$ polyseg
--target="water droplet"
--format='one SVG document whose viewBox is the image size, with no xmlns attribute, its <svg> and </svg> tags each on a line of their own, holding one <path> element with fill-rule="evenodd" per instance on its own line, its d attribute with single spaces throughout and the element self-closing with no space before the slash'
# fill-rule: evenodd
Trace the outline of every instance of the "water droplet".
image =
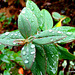
<svg viewBox="0 0 75 75">
<path fill-rule="evenodd" d="M 21 49 L 24 50 L 24 47 Z"/>
<path fill-rule="evenodd" d="M 13 42 L 14 46 L 16 43 L 17 42 Z"/>
<path fill-rule="evenodd" d="M 34 54 L 36 52 L 31 52 L 31 54 Z"/>
<path fill-rule="evenodd" d="M 16 33 L 15 35 L 17 35 Z"/>
<path fill-rule="evenodd" d="M 58 33 L 63 33 L 60 31 L 58 31 Z"/>
<path fill-rule="evenodd" d="M 5 35 L 8 35 L 9 33 L 10 32 L 6 32 Z"/>
<path fill-rule="evenodd" d="M 24 14 L 25 14 L 25 11 L 20 12 Z"/>
<path fill-rule="evenodd" d="M 67 34 L 71 35 L 72 33 L 71 32 L 67 32 Z"/>
<path fill-rule="evenodd" d="M 32 43 L 31 48 L 35 48 L 35 45 L 33 44 Z"/>
<path fill-rule="evenodd" d="M 53 39 L 50 40 L 53 41 Z"/>
<path fill-rule="evenodd" d="M 30 61 L 26 60 L 23 62 L 27 64 L 27 63 Z"/>
<path fill-rule="evenodd" d="M 27 53 L 24 51 L 21 53 L 24 55 Z"/>
<path fill-rule="evenodd" d="M 13 35 L 12 33 L 11 35 Z"/>
<path fill-rule="evenodd" d="M 49 31 L 50 32 L 52 32 L 51 28 Z"/>
<path fill-rule="evenodd" d="M 61 41 L 58 41 L 58 43 L 61 43 Z"/>
</svg>

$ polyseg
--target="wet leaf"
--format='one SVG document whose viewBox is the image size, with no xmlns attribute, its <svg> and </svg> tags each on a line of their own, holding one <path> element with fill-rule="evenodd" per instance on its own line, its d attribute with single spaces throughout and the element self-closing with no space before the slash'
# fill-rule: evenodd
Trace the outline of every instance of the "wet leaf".
<svg viewBox="0 0 75 75">
<path fill-rule="evenodd" d="M 71 60 L 75 59 L 75 56 L 68 51 L 69 50 L 65 48 L 58 45 L 57 44 L 57 49 L 60 59 L 66 59 Z"/>
<path fill-rule="evenodd" d="M 46 64 L 47 66 L 46 61 L 46 57 L 44 51 L 44 50 L 41 46 L 37 45 L 36 46 L 36 57 L 35 61 L 32 66 L 31 71 L 32 71 L 34 75 L 46 75 Z"/>
<path fill-rule="evenodd" d="M 36 34 L 37 32 L 38 25 L 36 16 L 34 14 L 29 8 L 23 8 L 18 18 L 18 27 L 20 32 L 25 39 L 32 35 Z"/>
<path fill-rule="evenodd" d="M 47 44 L 49 45 L 44 45 L 44 47 L 47 59 L 47 71 L 48 75 L 57 75 L 58 67 L 58 58 L 59 60 L 57 49 L 56 51 L 56 46 L 53 44 Z"/>
<path fill-rule="evenodd" d="M 35 60 L 35 52 L 36 54 L 35 49 L 35 45 L 31 43 L 28 44 L 23 46 L 22 50 L 21 51 L 22 58 L 25 65 L 27 69 L 30 69 L 32 65 L 34 60 Z"/>
<path fill-rule="evenodd" d="M 43 9 L 42 11 L 41 9 L 41 15 L 43 23 L 42 26 L 42 30 L 47 30 L 52 28 L 53 26 L 53 22 L 52 18 L 50 14 L 47 10 Z"/>
<path fill-rule="evenodd" d="M 39 8 L 33 1 L 30 1 L 28 0 L 26 4 L 26 7 L 29 8 L 30 8 L 30 9 L 34 14 L 36 17 L 38 22 L 38 26 L 41 27 L 43 22 L 42 22 L 40 9 Z"/>
</svg>

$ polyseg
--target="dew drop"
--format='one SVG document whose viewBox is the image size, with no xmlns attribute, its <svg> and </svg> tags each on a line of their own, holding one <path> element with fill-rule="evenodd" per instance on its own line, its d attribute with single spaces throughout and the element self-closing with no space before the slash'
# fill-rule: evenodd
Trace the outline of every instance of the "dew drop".
<svg viewBox="0 0 75 75">
<path fill-rule="evenodd" d="M 17 35 L 16 33 L 15 35 Z"/>
<path fill-rule="evenodd" d="M 35 48 L 35 45 L 33 44 L 32 43 L 31 48 Z"/>
<path fill-rule="evenodd" d="M 27 53 L 24 51 L 21 53 L 24 55 Z"/>
<path fill-rule="evenodd" d="M 26 60 L 23 62 L 27 64 L 27 63 L 30 61 Z"/>
<path fill-rule="evenodd" d="M 34 22 L 34 20 L 30 20 L 33 22 Z"/>
<path fill-rule="evenodd" d="M 21 49 L 24 50 L 24 47 Z"/>
<path fill-rule="evenodd" d="M 72 33 L 71 32 L 67 32 L 67 34 L 71 35 Z"/>
<path fill-rule="evenodd" d="M 34 54 L 36 52 L 31 52 L 31 54 Z"/>
<path fill-rule="evenodd" d="M 14 46 L 16 43 L 17 42 L 13 42 Z"/>
<path fill-rule="evenodd" d="M 42 17 L 43 17 L 42 13 L 41 16 Z"/>
<path fill-rule="evenodd" d="M 10 32 L 6 32 L 5 35 L 8 35 L 9 33 Z"/>
<path fill-rule="evenodd" d="M 53 39 L 50 40 L 53 41 Z"/>
<path fill-rule="evenodd" d="M 52 30 L 49 30 L 49 32 L 52 32 Z"/>
<path fill-rule="evenodd" d="M 23 14 L 25 14 L 25 11 L 22 11 Z"/>
<path fill-rule="evenodd" d="M 60 31 L 58 31 L 58 33 L 63 33 Z"/>
<path fill-rule="evenodd" d="M 11 35 L 13 35 L 12 33 Z"/>
</svg>

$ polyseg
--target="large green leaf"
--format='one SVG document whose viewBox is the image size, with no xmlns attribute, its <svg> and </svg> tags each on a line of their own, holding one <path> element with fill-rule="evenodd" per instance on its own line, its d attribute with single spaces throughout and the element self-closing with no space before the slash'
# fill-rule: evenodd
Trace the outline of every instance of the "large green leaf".
<svg viewBox="0 0 75 75">
<path fill-rule="evenodd" d="M 34 43 L 39 44 L 47 44 L 55 42 L 60 40 L 66 37 L 65 33 L 64 35 L 63 32 L 59 31 L 55 31 L 51 29 L 50 30 L 46 30 L 42 32 L 41 33 L 34 36 L 35 39 L 33 41 Z"/>
<path fill-rule="evenodd" d="M 75 56 L 72 54 L 65 48 L 58 45 L 57 44 L 57 49 L 56 49 L 58 52 L 60 59 L 66 59 L 71 60 L 75 59 Z"/>
<path fill-rule="evenodd" d="M 57 27 L 53 28 L 53 30 L 57 30 L 62 32 L 62 30 L 64 35 L 65 33 L 67 37 L 57 42 L 58 43 L 64 43 L 73 42 L 71 41 L 75 40 L 75 27 L 63 26 L 61 27 Z"/>
<path fill-rule="evenodd" d="M 18 18 L 18 27 L 20 32 L 23 36 L 25 39 L 32 35 L 33 35 L 38 32 L 37 31 L 38 26 L 37 19 L 33 12 L 28 8 L 23 8 Z"/>
<path fill-rule="evenodd" d="M 53 44 L 47 44 L 49 45 L 44 45 L 45 53 L 46 51 L 47 63 L 47 71 L 48 75 L 57 75 L 58 65 L 58 58 L 59 60 L 57 49 L 56 51 L 56 46 Z"/>
<path fill-rule="evenodd" d="M 22 58 L 25 65 L 27 69 L 30 69 L 32 65 L 34 60 L 35 60 L 35 55 L 36 51 L 35 53 L 36 49 L 35 51 L 35 45 L 31 43 L 28 44 L 23 46 L 22 50 L 21 51 Z"/>
<path fill-rule="evenodd" d="M 42 45 L 52 43 L 60 40 L 66 37 L 64 36 L 54 36 L 50 37 L 47 37 L 34 39 L 33 42 L 33 43 L 40 44 L 44 44 Z"/>
<path fill-rule="evenodd" d="M 41 15 L 43 23 L 42 28 L 42 30 L 47 30 L 52 28 L 53 26 L 53 22 L 52 18 L 50 14 L 47 10 L 43 9 L 42 11 L 41 9 L 41 13 L 42 17 Z"/>
<path fill-rule="evenodd" d="M 32 12 L 33 12 L 37 19 L 38 23 L 39 26 L 42 27 L 42 22 L 43 24 L 41 17 L 42 16 L 40 12 L 40 10 L 36 4 L 32 1 L 30 1 L 28 0 L 26 4 L 26 6 L 28 9 L 29 7 Z"/>
<path fill-rule="evenodd" d="M 34 62 L 32 67 L 31 70 L 34 75 L 46 75 L 46 58 L 44 50 L 40 45 L 36 45 L 36 57 L 35 62 Z"/>
</svg>

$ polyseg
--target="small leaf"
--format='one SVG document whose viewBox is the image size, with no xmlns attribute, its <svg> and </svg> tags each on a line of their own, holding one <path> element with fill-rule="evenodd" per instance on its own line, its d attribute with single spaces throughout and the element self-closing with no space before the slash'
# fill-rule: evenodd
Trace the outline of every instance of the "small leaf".
<svg viewBox="0 0 75 75">
<path fill-rule="evenodd" d="M 23 8 L 18 18 L 18 27 L 20 32 L 25 39 L 32 35 L 36 34 L 37 32 L 38 25 L 36 16 L 34 14 L 29 8 Z"/>
<path fill-rule="evenodd" d="M 49 45 L 44 45 L 44 47 L 47 59 L 47 71 L 48 75 L 57 75 L 58 67 L 58 58 L 59 60 L 57 49 L 56 51 L 56 46 L 53 44 L 47 44 Z"/>
<path fill-rule="evenodd" d="M 36 45 L 36 50 L 37 48 L 36 53 L 36 57 L 35 61 L 32 66 L 31 70 L 34 75 L 46 75 L 46 58 L 44 50 L 40 45 Z"/>
<path fill-rule="evenodd" d="M 52 16 L 54 19 L 58 20 L 62 17 L 61 16 L 58 12 L 54 12 L 53 11 Z"/>
<path fill-rule="evenodd" d="M 42 30 L 47 30 L 52 28 L 53 26 L 53 22 L 52 18 L 50 14 L 47 10 L 43 9 L 42 11 L 41 9 L 41 15 L 43 23 L 42 28 Z"/>
<path fill-rule="evenodd" d="M 66 24 L 70 22 L 71 20 L 72 19 L 66 16 L 62 15 L 61 16 L 62 18 L 67 17 L 61 22 L 64 24 Z"/>
<path fill-rule="evenodd" d="M 62 18 L 54 27 L 61 27 L 62 26 L 62 22 L 66 17 Z"/>
<path fill-rule="evenodd" d="M 27 1 L 26 6 L 27 8 L 31 8 L 29 9 L 33 12 L 37 19 L 38 23 L 38 24 L 41 28 L 43 21 L 42 23 L 41 13 L 39 7 L 32 1 Z"/>
<path fill-rule="evenodd" d="M 57 49 L 60 59 L 66 59 L 71 60 L 75 59 L 75 56 L 72 54 L 65 48 L 58 45 L 57 44 Z"/>
<path fill-rule="evenodd" d="M 31 43 L 28 44 L 23 46 L 22 50 L 21 51 L 22 58 L 25 65 L 27 69 L 30 69 L 32 65 L 35 58 L 35 52 L 36 54 L 35 49 L 35 45 Z"/>
<path fill-rule="evenodd" d="M 5 70 L 3 74 L 4 75 L 10 75 L 9 71 L 7 70 Z"/>
</svg>

